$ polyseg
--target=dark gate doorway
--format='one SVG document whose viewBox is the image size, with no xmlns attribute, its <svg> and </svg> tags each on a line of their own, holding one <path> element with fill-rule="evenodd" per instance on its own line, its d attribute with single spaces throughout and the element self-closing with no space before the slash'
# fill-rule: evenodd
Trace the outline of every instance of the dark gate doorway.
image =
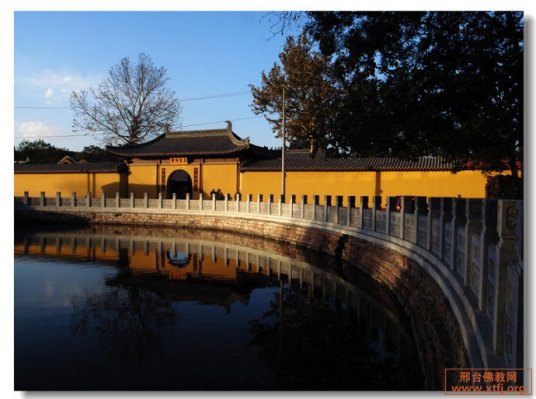
<svg viewBox="0 0 536 399">
<path fill-rule="evenodd" d="M 185 199 L 188 192 L 192 198 L 192 182 L 190 177 L 188 173 L 182 170 L 177 170 L 172 173 L 169 177 L 167 183 L 167 198 L 172 198 L 173 193 L 177 194 L 176 195 L 177 199 Z"/>
</svg>

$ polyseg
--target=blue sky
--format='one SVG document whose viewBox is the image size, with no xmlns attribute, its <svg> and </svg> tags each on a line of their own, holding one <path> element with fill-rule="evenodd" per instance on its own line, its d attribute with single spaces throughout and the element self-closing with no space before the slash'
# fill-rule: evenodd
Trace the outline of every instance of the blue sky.
<svg viewBox="0 0 536 399">
<path fill-rule="evenodd" d="M 280 141 L 275 139 L 270 126 L 262 116 L 255 116 L 250 107 L 252 99 L 248 84 L 260 85 L 261 71 L 268 71 L 277 60 L 286 39 L 280 35 L 272 35 L 270 28 L 276 17 L 266 12 L 188 12 L 184 11 L 166 12 L 20 12 L 15 12 L 14 53 L 15 81 L 15 146 L 24 138 L 30 139 L 41 138 L 57 146 L 77 150 L 87 145 L 100 144 L 97 138 L 90 136 L 54 137 L 81 134 L 72 132 L 72 114 L 69 108 L 70 91 L 94 87 L 107 76 L 109 68 L 127 56 L 134 60 L 141 51 L 149 54 L 155 65 L 167 67 L 169 80 L 167 87 L 175 91 L 182 105 L 182 125 L 185 130 L 224 127 L 225 123 L 211 123 L 229 119 L 233 121 L 233 130 L 242 137 L 250 137 L 254 144 L 279 147 Z M 47 109 L 30 109 L 21 107 L 51 107 Z M 227 96 L 208 99 L 198 98 L 225 95 Z"/>
</svg>

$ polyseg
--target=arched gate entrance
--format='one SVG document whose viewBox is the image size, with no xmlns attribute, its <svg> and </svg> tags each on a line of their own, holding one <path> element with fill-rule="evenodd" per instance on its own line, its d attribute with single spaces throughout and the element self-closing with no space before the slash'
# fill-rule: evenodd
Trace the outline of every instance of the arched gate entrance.
<svg viewBox="0 0 536 399">
<path fill-rule="evenodd" d="M 170 174 L 167 183 L 167 198 L 172 198 L 173 193 L 177 194 L 176 195 L 177 199 L 185 199 L 188 192 L 191 199 L 192 193 L 192 181 L 188 173 L 182 170 L 177 170 Z"/>
</svg>

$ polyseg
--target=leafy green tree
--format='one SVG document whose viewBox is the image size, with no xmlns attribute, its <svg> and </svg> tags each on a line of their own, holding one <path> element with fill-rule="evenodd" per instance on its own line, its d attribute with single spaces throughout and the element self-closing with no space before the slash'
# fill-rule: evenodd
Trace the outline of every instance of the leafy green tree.
<svg viewBox="0 0 536 399">
<path fill-rule="evenodd" d="M 262 84 L 258 87 L 250 85 L 253 97 L 252 109 L 257 114 L 263 114 L 270 123 L 276 136 L 281 137 L 282 127 L 283 93 L 285 88 L 285 109 L 287 137 L 291 147 L 306 147 L 312 144 L 319 146 L 326 146 L 329 141 L 330 132 L 329 127 L 337 93 L 328 60 L 318 52 L 313 50 L 311 41 L 304 34 L 297 38 L 288 37 L 284 48 L 279 57 L 280 63 L 276 63 L 268 73 L 262 72 Z"/>
<path fill-rule="evenodd" d="M 82 151 L 82 154 L 99 154 L 106 153 L 106 150 L 98 146 L 94 145 L 88 145 L 90 146 L 85 146 Z"/>
<path fill-rule="evenodd" d="M 118 161 L 118 158 L 99 146 L 94 145 L 90 145 L 83 148 L 81 152 L 78 154 L 78 158 L 83 159 L 89 162 L 114 161 Z"/>
<path fill-rule="evenodd" d="M 439 155 L 463 165 L 470 161 L 491 170 L 510 170 L 514 177 L 518 176 L 518 166 L 523 154 L 523 13 L 517 12 L 310 12 L 304 29 L 312 35 L 323 55 L 333 61 L 333 70 L 341 88 L 341 96 L 332 127 L 333 141 L 341 152 L 357 155 L 389 155 L 409 158 L 424 155 Z"/>
<path fill-rule="evenodd" d="M 73 92 L 71 96 L 71 107 L 74 112 L 73 125 L 73 131 L 82 131 L 101 135 L 103 142 L 107 144 L 133 144 L 140 143 L 161 134 L 166 127 L 177 124 L 180 114 L 180 104 L 173 91 L 169 90 L 165 87 L 168 80 L 167 71 L 164 67 L 156 67 L 148 55 L 140 53 L 136 65 L 127 57 L 123 58 L 120 63 L 110 69 L 108 78 L 101 82 L 97 88 L 90 88 L 88 92 L 84 91 Z"/>
<path fill-rule="evenodd" d="M 15 149 L 15 161 L 25 161 L 27 160 L 32 163 L 55 163 L 65 156 L 71 154 L 66 148 L 59 148 L 52 145 L 41 139 L 33 141 L 23 139 Z"/>
</svg>

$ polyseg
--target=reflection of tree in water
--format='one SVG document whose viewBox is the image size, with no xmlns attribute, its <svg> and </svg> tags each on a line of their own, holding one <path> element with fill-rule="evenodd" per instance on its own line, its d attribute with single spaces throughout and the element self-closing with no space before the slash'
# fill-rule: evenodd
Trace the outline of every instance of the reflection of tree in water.
<svg viewBox="0 0 536 399">
<path fill-rule="evenodd" d="M 75 334 L 85 336 L 94 336 L 99 346 L 103 347 L 111 357 L 115 358 L 122 364 L 128 364 L 135 356 L 140 362 L 147 356 L 161 352 L 167 331 L 175 325 L 176 319 L 176 314 L 170 301 L 149 290 L 132 286 L 123 287 L 119 285 L 110 287 L 103 294 L 96 294 L 81 298 L 77 297 L 73 298 L 73 308 L 72 329 Z"/>
<path fill-rule="evenodd" d="M 301 289 L 290 286 L 282 289 L 271 303 L 271 310 L 265 313 L 262 319 L 251 321 L 252 344 L 260 346 L 260 356 L 275 368 L 277 381 L 279 389 L 320 390 L 391 390 L 414 389 L 413 378 L 406 379 L 402 367 L 391 359 L 382 360 L 373 349 L 365 328 L 357 319 L 355 312 L 339 309 L 320 298 L 308 297 Z"/>
</svg>

